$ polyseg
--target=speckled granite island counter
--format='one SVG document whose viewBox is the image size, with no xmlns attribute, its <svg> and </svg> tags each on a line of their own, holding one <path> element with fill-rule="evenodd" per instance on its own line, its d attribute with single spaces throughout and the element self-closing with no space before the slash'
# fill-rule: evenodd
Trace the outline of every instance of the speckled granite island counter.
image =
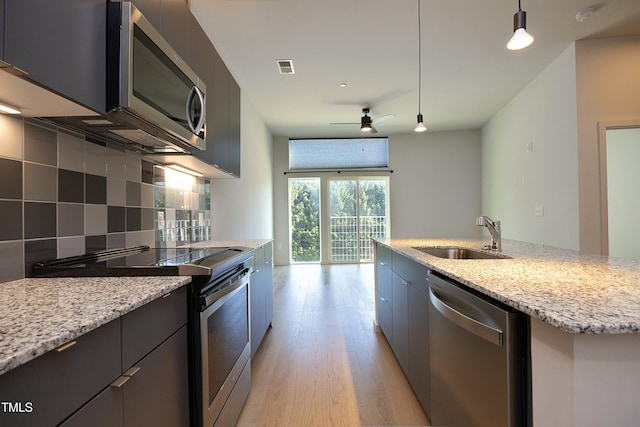
<svg viewBox="0 0 640 427">
<path fill-rule="evenodd" d="M 190 282 L 191 277 L 167 277 L 57 278 L 25 279 L 0 284 L 0 375 L 76 338 L 89 332 Z"/>
<path fill-rule="evenodd" d="M 457 246 L 480 250 L 488 239 L 379 239 L 375 241 L 400 254 L 529 315 L 531 321 L 532 396 L 534 426 L 636 426 L 640 417 L 638 398 L 640 394 L 640 263 L 599 256 L 582 255 L 575 251 L 509 240 L 502 240 L 502 253 L 511 259 L 450 260 L 429 255 L 413 248 L 423 246 Z"/>
</svg>

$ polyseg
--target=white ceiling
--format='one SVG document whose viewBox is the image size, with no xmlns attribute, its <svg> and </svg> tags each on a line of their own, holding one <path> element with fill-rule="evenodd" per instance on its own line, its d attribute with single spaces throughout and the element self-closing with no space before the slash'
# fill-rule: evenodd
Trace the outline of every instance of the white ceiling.
<svg viewBox="0 0 640 427">
<path fill-rule="evenodd" d="M 361 137 L 359 125 L 329 125 L 333 122 L 359 122 L 363 107 L 370 107 L 372 118 L 394 113 L 394 118 L 378 123 L 378 136 L 413 132 L 418 111 L 418 0 L 191 0 L 191 8 L 241 87 L 273 135 L 294 138 L 317 137 Z M 522 0 L 522 9 L 527 12 L 527 29 L 535 38 L 534 44 L 522 51 L 510 52 L 505 46 L 513 31 L 513 16 L 518 7 L 517 0 L 422 0 L 422 111 L 427 127 L 432 131 L 478 128 L 497 112 L 576 39 L 636 35 L 640 34 L 640 0 Z M 280 75 L 276 63 L 276 59 L 292 59 L 296 71 L 295 75 Z M 594 7 L 597 11 L 588 21 L 578 24 L 574 14 L 586 7 Z"/>
</svg>

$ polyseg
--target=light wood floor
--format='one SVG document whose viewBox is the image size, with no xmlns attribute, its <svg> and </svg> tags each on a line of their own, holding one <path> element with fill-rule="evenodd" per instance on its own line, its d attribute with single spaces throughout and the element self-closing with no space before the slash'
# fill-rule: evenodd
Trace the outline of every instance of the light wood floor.
<svg viewBox="0 0 640 427">
<path fill-rule="evenodd" d="M 324 426 L 423 426 L 429 423 L 382 333 L 374 331 L 374 276 L 372 264 L 359 265 L 299 265 L 274 268 L 274 315 L 271 328 L 252 361 L 252 389 L 237 425 L 241 427 L 252 426 L 290 426 L 301 427 Z"/>
</svg>

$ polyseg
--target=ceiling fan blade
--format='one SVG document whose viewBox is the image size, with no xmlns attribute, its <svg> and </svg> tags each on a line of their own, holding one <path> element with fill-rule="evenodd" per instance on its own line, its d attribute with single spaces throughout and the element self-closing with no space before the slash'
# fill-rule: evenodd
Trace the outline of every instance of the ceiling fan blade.
<svg viewBox="0 0 640 427">
<path fill-rule="evenodd" d="M 361 123 L 359 122 L 333 122 L 329 124 L 332 125 L 358 125 Z"/>
<path fill-rule="evenodd" d="M 396 116 L 393 114 L 389 114 L 374 118 L 372 120 L 373 123 L 379 123 L 393 118 Z"/>
<path fill-rule="evenodd" d="M 371 124 L 371 128 L 370 133 L 372 134 L 376 134 L 378 132 L 376 128 L 372 125 Z"/>
</svg>

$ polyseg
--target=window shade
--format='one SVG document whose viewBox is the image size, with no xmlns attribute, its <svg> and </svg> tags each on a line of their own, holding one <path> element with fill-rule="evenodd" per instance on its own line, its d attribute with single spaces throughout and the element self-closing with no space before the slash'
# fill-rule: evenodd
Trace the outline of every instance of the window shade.
<svg viewBox="0 0 640 427">
<path fill-rule="evenodd" d="M 388 167 L 388 138 L 363 138 L 361 139 L 309 139 L 289 140 L 289 170 L 318 169 L 338 169 L 381 168 Z"/>
</svg>

